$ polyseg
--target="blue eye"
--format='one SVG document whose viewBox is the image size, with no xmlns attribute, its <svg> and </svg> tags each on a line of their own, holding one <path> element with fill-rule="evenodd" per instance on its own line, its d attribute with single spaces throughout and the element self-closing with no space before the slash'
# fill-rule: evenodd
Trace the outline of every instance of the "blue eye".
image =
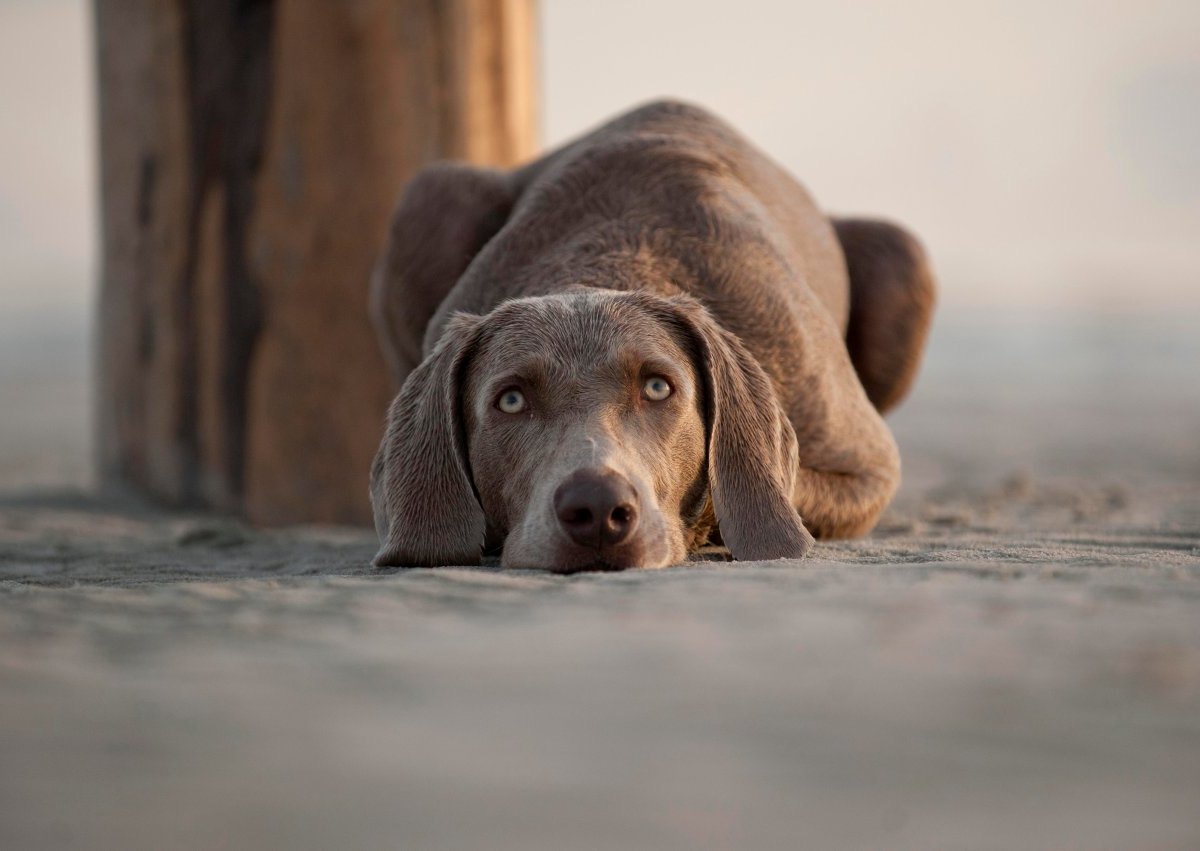
<svg viewBox="0 0 1200 851">
<path fill-rule="evenodd" d="M 669 397 L 672 392 L 672 388 L 669 382 L 664 378 L 660 376 L 652 376 L 646 380 L 643 386 L 643 395 L 648 399 L 652 401 L 662 401 Z"/>
<path fill-rule="evenodd" d="M 526 398 L 520 391 L 515 388 L 509 388 L 503 392 L 497 400 L 496 407 L 501 411 L 507 414 L 515 414 L 520 413 L 526 409 L 527 405 Z"/>
</svg>

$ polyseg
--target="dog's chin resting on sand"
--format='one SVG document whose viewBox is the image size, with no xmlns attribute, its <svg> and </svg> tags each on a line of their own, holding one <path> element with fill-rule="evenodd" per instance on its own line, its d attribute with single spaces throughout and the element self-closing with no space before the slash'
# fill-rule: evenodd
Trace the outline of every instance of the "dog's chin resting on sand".
<svg viewBox="0 0 1200 851">
<path fill-rule="evenodd" d="M 882 416 L 906 395 L 918 369 L 934 302 L 934 283 L 919 243 L 899 226 L 871 219 L 831 219 L 819 210 L 801 185 L 722 121 L 695 106 L 663 101 L 637 109 L 524 167 L 506 173 L 450 163 L 427 167 L 410 182 L 396 210 L 371 286 L 371 315 L 399 387 L 371 473 L 371 494 L 381 546 L 378 566 L 477 565 L 485 552 L 500 552 L 503 566 L 568 571 L 672 566 L 711 539 L 721 541 L 739 561 L 802 557 L 817 538 L 859 535 L 869 531 L 899 485 L 899 456 Z"/>
</svg>

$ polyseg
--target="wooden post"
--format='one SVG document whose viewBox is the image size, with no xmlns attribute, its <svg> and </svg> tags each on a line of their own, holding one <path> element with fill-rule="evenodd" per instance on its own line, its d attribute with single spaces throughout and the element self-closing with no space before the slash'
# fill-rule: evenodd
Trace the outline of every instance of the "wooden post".
<svg viewBox="0 0 1200 851">
<path fill-rule="evenodd" d="M 367 476 L 392 388 L 366 315 L 368 274 L 402 184 L 419 166 L 442 157 L 511 166 L 534 153 L 533 0 L 96 0 L 103 250 L 97 391 L 100 465 L 105 481 L 126 483 L 170 503 L 243 511 L 256 522 L 368 523 Z"/>
</svg>

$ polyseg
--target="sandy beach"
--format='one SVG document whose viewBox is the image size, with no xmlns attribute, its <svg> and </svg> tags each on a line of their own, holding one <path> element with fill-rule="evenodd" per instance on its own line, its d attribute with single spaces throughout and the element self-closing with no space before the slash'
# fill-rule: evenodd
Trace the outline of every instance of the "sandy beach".
<svg viewBox="0 0 1200 851">
<path fill-rule="evenodd" d="M 478 2 L 0 2 L 0 851 L 282 849 L 289 851 L 761 851 L 815 849 L 1195 851 L 1200 845 L 1200 4 L 1194 0 L 929 2 Z M 888 419 L 902 451 L 904 483 L 876 529 L 861 541 L 819 542 L 807 560 L 732 564 L 719 551 L 670 570 L 565 576 L 485 567 L 376 571 L 372 529 L 253 527 L 233 517 L 170 509 L 99 486 L 93 469 L 94 333 L 103 316 L 128 351 L 108 398 L 140 417 L 136 375 L 176 412 L 194 395 L 200 416 L 170 425 L 236 472 L 247 425 L 301 424 L 322 442 L 295 486 L 279 461 L 284 495 L 327 496 L 355 418 L 314 426 L 313 412 L 358 410 L 329 402 L 328 390 L 372 378 L 364 285 L 396 196 L 418 167 L 444 157 L 503 167 L 565 143 L 610 116 L 667 95 L 714 110 L 801 180 L 830 215 L 887 217 L 918 234 L 935 266 L 940 301 L 925 365 L 911 397 Z M 228 420 L 234 440 L 210 439 L 205 418 Z"/>
<path fill-rule="evenodd" d="M 359 529 L 254 530 L 232 519 L 168 511 L 92 492 L 87 451 L 86 349 L 63 342 L 4 341 L 0 400 L 0 847 L 9 848 L 860 848 L 1192 848 L 1200 846 L 1200 360 L 1200 346 L 1186 318 L 1134 320 L 1062 316 L 942 317 L 917 393 L 891 420 L 904 454 L 905 486 L 876 531 L 863 541 L 821 543 L 808 561 L 740 564 L 711 560 L 662 571 L 564 577 L 489 568 L 377 572 L 368 566 L 375 536 Z"/>
</svg>

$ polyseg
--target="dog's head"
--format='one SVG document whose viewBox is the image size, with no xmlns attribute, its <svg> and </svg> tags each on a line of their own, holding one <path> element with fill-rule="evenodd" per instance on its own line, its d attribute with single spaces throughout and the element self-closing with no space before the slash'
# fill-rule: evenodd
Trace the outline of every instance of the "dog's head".
<svg viewBox="0 0 1200 851">
<path fill-rule="evenodd" d="M 694 300 L 598 289 L 508 301 L 485 316 L 456 315 L 431 354 L 411 373 L 389 411 L 387 430 L 372 470 L 371 493 L 381 545 L 377 565 L 478 564 L 485 539 L 493 546 L 503 543 L 503 565 L 564 571 L 664 566 L 684 561 L 690 548 L 704 542 L 715 515 L 725 544 L 739 560 L 803 556 L 811 539 L 791 503 L 797 466 L 796 438 L 769 379 L 751 355 Z"/>
</svg>

